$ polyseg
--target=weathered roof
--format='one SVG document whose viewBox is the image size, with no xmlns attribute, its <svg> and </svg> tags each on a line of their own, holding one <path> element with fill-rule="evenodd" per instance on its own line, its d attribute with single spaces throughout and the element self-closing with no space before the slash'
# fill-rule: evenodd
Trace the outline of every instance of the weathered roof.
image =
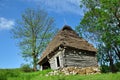
<svg viewBox="0 0 120 80">
<path fill-rule="evenodd" d="M 62 29 L 62 31 L 61 29 L 58 33 L 48 45 L 46 49 L 43 53 L 38 63 L 40 63 L 46 56 L 52 52 L 55 52 L 53 51 L 61 45 L 67 47 L 72 47 L 77 49 L 90 51 L 94 52 L 98 51 L 92 46 L 94 45 L 89 44 L 87 41 L 80 37 L 78 35 L 70 26 L 65 25 Z"/>
</svg>

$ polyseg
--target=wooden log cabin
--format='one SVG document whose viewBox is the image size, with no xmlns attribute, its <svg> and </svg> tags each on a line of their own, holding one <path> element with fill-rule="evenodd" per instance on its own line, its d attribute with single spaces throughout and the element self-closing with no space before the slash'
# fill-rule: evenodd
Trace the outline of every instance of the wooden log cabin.
<svg viewBox="0 0 120 80">
<path fill-rule="evenodd" d="M 48 45 L 46 49 L 43 53 L 39 61 L 38 60 L 38 64 L 41 66 L 41 70 L 50 68 L 54 70 L 57 69 L 67 67 L 84 67 L 97 66 L 96 54 L 97 50 L 92 46 L 94 45 L 92 45 L 82 38 L 78 36 L 76 32 L 69 26 L 65 25 L 58 33 Z"/>
</svg>

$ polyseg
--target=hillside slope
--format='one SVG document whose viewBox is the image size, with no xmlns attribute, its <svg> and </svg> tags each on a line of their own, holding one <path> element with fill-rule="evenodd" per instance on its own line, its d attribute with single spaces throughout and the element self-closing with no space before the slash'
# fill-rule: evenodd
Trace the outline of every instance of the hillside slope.
<svg viewBox="0 0 120 80">
<path fill-rule="evenodd" d="M 23 72 L 18 69 L 0 69 L 0 80 L 120 80 L 120 73 L 112 74 L 113 73 L 100 74 L 86 75 L 71 75 L 67 76 L 60 74 L 62 75 L 54 76 L 45 76 L 47 73 L 51 71 L 52 70 L 47 70 L 35 72 L 31 72 L 27 73 Z"/>
</svg>

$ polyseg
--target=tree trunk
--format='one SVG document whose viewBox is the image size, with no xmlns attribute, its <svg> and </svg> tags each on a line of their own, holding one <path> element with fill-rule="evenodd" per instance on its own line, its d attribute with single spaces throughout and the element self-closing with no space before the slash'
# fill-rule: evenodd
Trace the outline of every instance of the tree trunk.
<svg viewBox="0 0 120 80">
<path fill-rule="evenodd" d="M 36 71 L 37 71 L 37 56 L 35 52 L 35 50 L 33 50 L 33 55 L 32 53 L 33 59 L 33 70 Z"/>
<path fill-rule="evenodd" d="M 120 61 L 120 51 L 118 47 L 116 47 L 116 51 L 115 51 L 117 55 L 119 58 Z"/>
<path fill-rule="evenodd" d="M 120 61 L 120 49 L 116 46 L 114 46 L 113 49 L 116 55 L 117 55 L 119 59 Z"/>
<path fill-rule="evenodd" d="M 35 54 L 33 56 L 33 70 L 36 71 L 37 71 L 37 58 Z"/>
<path fill-rule="evenodd" d="M 108 55 L 110 63 L 110 69 L 112 73 L 116 73 L 116 69 L 113 62 L 112 54 L 109 52 Z"/>
</svg>

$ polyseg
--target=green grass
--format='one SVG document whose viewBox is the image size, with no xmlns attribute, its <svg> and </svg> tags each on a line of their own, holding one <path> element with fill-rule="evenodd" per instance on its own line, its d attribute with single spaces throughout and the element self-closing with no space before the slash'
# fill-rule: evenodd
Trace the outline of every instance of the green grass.
<svg viewBox="0 0 120 80">
<path fill-rule="evenodd" d="M 120 80 L 120 72 L 114 74 L 110 73 L 104 74 L 100 74 L 86 75 L 71 75 L 67 76 L 63 75 L 55 76 L 46 76 L 44 75 L 52 70 L 47 70 L 35 72 L 26 73 L 19 70 L 21 69 L 0 69 L 0 80 Z"/>
<path fill-rule="evenodd" d="M 108 73 L 110 74 L 102 74 L 88 75 L 76 75 L 62 76 L 54 76 L 44 77 L 40 77 L 38 76 L 31 80 L 120 80 L 120 73 L 115 73 L 117 74 Z"/>
</svg>

